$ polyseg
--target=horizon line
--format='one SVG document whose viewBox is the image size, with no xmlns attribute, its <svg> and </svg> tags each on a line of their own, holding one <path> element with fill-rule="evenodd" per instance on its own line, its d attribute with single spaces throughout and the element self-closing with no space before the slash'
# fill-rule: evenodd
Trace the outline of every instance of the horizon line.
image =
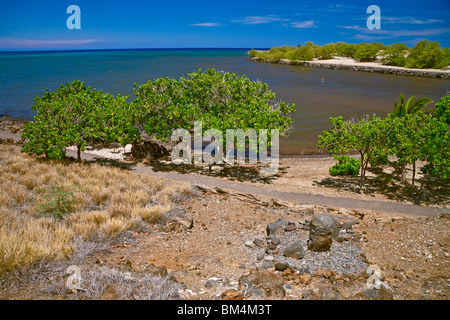
<svg viewBox="0 0 450 320">
<path fill-rule="evenodd" d="M 49 52 L 72 52 L 95 51 L 129 51 L 134 50 L 138 51 L 155 50 L 174 50 L 172 51 L 181 50 L 249 50 L 253 49 L 258 50 L 267 50 L 271 48 L 241 47 L 166 47 L 159 47 L 157 48 L 102 48 L 80 49 L 0 49 L 0 53 L 21 53 L 42 52 L 40 53 Z"/>
</svg>

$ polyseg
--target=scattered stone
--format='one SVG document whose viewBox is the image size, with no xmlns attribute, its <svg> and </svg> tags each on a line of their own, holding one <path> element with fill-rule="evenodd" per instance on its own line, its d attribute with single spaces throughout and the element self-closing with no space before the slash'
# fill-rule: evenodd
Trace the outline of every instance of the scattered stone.
<svg viewBox="0 0 450 320">
<path fill-rule="evenodd" d="M 276 263 L 275 264 L 275 270 L 280 271 L 284 271 L 288 269 L 289 268 L 289 264 L 286 262 L 278 262 Z"/>
<path fill-rule="evenodd" d="M 275 234 L 278 230 L 286 226 L 287 225 L 287 221 L 284 219 L 278 219 L 275 223 L 271 223 L 267 225 L 266 232 L 267 230 L 267 235 Z"/>
<path fill-rule="evenodd" d="M 380 289 L 368 289 L 362 292 L 363 296 L 364 296 L 372 300 L 393 300 L 393 295 L 392 291 L 388 289 L 381 285 Z"/>
<path fill-rule="evenodd" d="M 302 299 L 309 300 L 314 300 L 315 298 L 315 294 L 313 290 L 304 290 L 302 293 Z"/>
<path fill-rule="evenodd" d="M 331 288 L 325 288 L 322 292 L 320 300 L 338 300 L 339 296 L 339 292 L 333 287 Z"/>
<path fill-rule="evenodd" d="M 257 255 L 257 260 L 263 260 L 265 256 L 265 252 L 263 250 L 261 253 L 260 251 Z"/>
<path fill-rule="evenodd" d="M 277 245 L 271 244 L 269 244 L 268 247 L 268 249 L 273 250 L 275 250 L 277 247 Z"/>
<path fill-rule="evenodd" d="M 239 288 L 245 288 L 245 292 L 246 291 L 254 286 L 264 291 L 264 292 L 267 297 L 280 298 L 284 298 L 286 293 L 284 286 L 284 282 L 283 278 L 276 274 L 272 272 L 266 270 L 260 269 L 252 269 L 248 275 L 244 275 L 240 277 L 239 282 Z M 247 294 L 243 295 L 247 298 Z"/>
<path fill-rule="evenodd" d="M 274 262 L 272 261 L 265 261 L 262 263 L 262 267 L 265 269 L 269 269 L 273 267 L 274 266 Z"/>
<path fill-rule="evenodd" d="M 271 240 L 271 244 L 276 245 L 276 246 L 280 244 L 280 239 L 277 237 L 273 237 Z"/>
<path fill-rule="evenodd" d="M 301 283 L 305 285 L 309 284 L 312 278 L 310 274 L 306 273 L 303 273 L 298 277 Z"/>
<path fill-rule="evenodd" d="M 264 247 L 266 243 L 265 240 L 257 237 L 257 238 L 254 239 L 253 242 L 256 246 L 260 247 Z"/>
<path fill-rule="evenodd" d="M 244 297 L 243 293 L 239 292 L 234 289 L 228 289 L 222 293 L 221 296 L 221 300 L 243 300 L 244 298 Z"/>
<path fill-rule="evenodd" d="M 213 278 L 208 279 L 205 284 L 205 287 L 209 289 L 215 288 L 217 286 L 218 282 L 221 282 L 222 280 L 221 278 L 215 277 L 211 277 Z"/>
<path fill-rule="evenodd" d="M 255 244 L 251 241 L 246 241 L 245 244 L 245 246 L 252 248 L 256 247 L 255 246 Z"/>
<path fill-rule="evenodd" d="M 284 229 L 286 231 L 294 231 L 296 230 L 296 226 L 292 224 L 288 224 Z"/>
<path fill-rule="evenodd" d="M 266 261 L 274 261 L 274 257 L 272 256 L 265 256 L 264 259 Z"/>
<path fill-rule="evenodd" d="M 284 251 L 283 255 L 287 257 L 295 258 L 300 259 L 304 257 L 305 256 L 305 252 L 303 248 L 303 245 L 301 241 L 298 241 L 288 246 Z"/>
</svg>

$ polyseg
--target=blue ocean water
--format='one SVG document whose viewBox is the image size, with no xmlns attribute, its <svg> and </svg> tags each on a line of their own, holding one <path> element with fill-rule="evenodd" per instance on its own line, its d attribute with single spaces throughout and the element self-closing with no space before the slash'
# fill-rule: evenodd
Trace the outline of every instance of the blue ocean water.
<svg viewBox="0 0 450 320">
<path fill-rule="evenodd" d="M 0 52 L 0 114 L 6 114 L 12 117 L 32 119 L 35 113 L 31 108 L 35 97 L 42 96 L 46 89 L 55 90 L 61 85 L 76 80 L 84 81 L 87 85 L 113 94 L 132 95 L 133 83 L 141 84 L 152 79 L 165 76 L 178 78 L 199 69 L 213 68 L 247 75 L 251 79 L 266 82 L 277 95 L 277 99 L 296 104 L 296 112 L 293 116 L 294 127 L 288 138 L 281 140 L 281 152 L 285 154 L 297 154 L 316 150 L 317 136 L 330 126 L 328 117 L 341 115 L 346 118 L 376 113 L 382 116 L 393 110 L 394 101 L 399 99 L 401 92 L 407 97 L 412 95 L 431 98 L 436 102 L 450 90 L 450 81 L 446 80 L 372 73 L 259 63 L 250 61 L 246 53 L 249 49 L 146 49 L 144 50 L 117 50 L 42 52 Z M 320 82 L 325 77 L 325 83 Z"/>
</svg>

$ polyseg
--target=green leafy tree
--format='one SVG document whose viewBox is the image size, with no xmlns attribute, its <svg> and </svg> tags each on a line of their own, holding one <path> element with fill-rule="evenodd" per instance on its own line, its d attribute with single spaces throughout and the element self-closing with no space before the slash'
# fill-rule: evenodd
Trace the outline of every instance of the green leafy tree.
<svg viewBox="0 0 450 320">
<path fill-rule="evenodd" d="M 450 125 L 450 95 L 445 95 L 447 96 L 442 97 L 439 102 L 434 105 L 436 109 L 434 113 L 434 117 Z"/>
<path fill-rule="evenodd" d="M 386 46 L 384 51 L 384 55 L 382 59 L 382 63 L 386 65 L 399 66 L 403 67 L 406 63 L 406 58 L 409 49 L 407 45 L 403 43 L 394 43 L 394 44 Z"/>
<path fill-rule="evenodd" d="M 356 51 L 353 57 L 357 58 L 362 62 L 367 62 L 376 61 L 377 59 L 377 55 L 378 53 L 382 48 L 383 47 L 381 43 L 361 43 L 356 46 Z"/>
<path fill-rule="evenodd" d="M 280 130 L 280 136 L 285 136 L 291 127 L 292 121 L 289 115 L 295 110 L 293 105 L 275 101 L 275 93 L 270 91 L 267 84 L 256 81 L 252 81 L 246 77 L 227 72 L 219 72 L 213 69 L 209 69 L 204 72 L 200 69 L 196 72 L 188 74 L 186 78 L 175 79 L 161 78 L 139 85 L 135 84 L 134 93 L 136 97 L 132 103 L 138 122 L 149 136 L 156 135 L 156 138 L 166 141 L 171 137 L 173 131 L 179 128 L 190 130 L 194 128 L 194 121 L 202 121 L 202 130 L 217 129 L 222 133 L 224 139 L 226 139 L 227 129 L 255 129 L 258 133 L 259 129 L 276 129 Z M 270 133 L 267 140 L 270 141 Z"/>
<path fill-rule="evenodd" d="M 423 170 L 425 174 L 436 176 L 442 180 L 446 180 L 450 179 L 450 96 L 448 95 L 441 98 L 440 102 L 435 104 L 436 108 L 434 113 L 429 116 L 429 120 L 425 125 L 421 127 L 419 133 L 422 142 L 420 154 L 422 160 L 427 162 Z"/>
<path fill-rule="evenodd" d="M 319 135 L 318 148 L 327 148 L 332 155 L 340 154 L 354 150 L 358 151 L 360 155 L 360 185 L 363 186 L 367 169 L 372 158 L 375 154 L 379 153 L 380 148 L 385 145 L 387 137 L 383 121 L 374 115 L 371 117 L 367 116 L 359 120 L 349 120 L 345 121 L 340 117 L 331 117 L 332 129 L 323 131 L 323 135 Z"/>
<path fill-rule="evenodd" d="M 332 59 L 333 57 L 336 53 L 336 45 L 333 43 L 329 43 L 319 48 L 317 52 L 317 57 L 322 60 L 328 59 Z"/>
<path fill-rule="evenodd" d="M 449 124 L 435 117 L 430 117 L 428 122 L 423 126 L 421 127 L 419 132 L 421 144 L 420 155 L 420 160 L 427 162 L 423 169 L 425 174 L 435 176 L 442 181 L 446 181 L 450 179 L 450 133 Z"/>
<path fill-rule="evenodd" d="M 130 117 L 131 113 L 125 97 L 119 95 L 115 98 L 111 95 L 87 86 L 81 81 L 75 81 L 71 84 L 61 85 L 55 93 L 47 90 L 43 96 L 35 99 L 35 103 L 32 107 L 37 113 L 33 121 L 26 124 L 22 139 L 27 140 L 22 151 L 32 154 L 45 154 L 48 158 L 61 159 L 66 153 L 65 147 L 76 146 L 78 159 L 81 160 L 81 153 L 89 141 L 100 139 L 106 142 L 119 142 L 123 145 L 139 138 L 139 132 L 133 126 L 133 121 Z"/>
<path fill-rule="evenodd" d="M 448 67 L 448 62 L 446 54 L 446 51 L 441 50 L 440 44 L 436 41 L 432 42 L 428 40 L 424 40 L 417 43 L 416 46 L 411 49 L 409 55 L 406 60 L 406 67 L 411 68 L 433 68 L 440 69 Z"/>
<path fill-rule="evenodd" d="M 298 46 L 297 48 L 293 50 L 288 52 L 287 57 L 287 59 L 291 60 L 304 61 L 308 61 L 313 60 L 315 56 L 313 48 L 310 46 Z"/>
<path fill-rule="evenodd" d="M 346 57 L 350 58 L 354 58 L 357 50 L 357 45 L 353 44 L 350 44 L 342 42 L 338 42 L 336 45 L 336 52 L 338 56 Z"/>
</svg>

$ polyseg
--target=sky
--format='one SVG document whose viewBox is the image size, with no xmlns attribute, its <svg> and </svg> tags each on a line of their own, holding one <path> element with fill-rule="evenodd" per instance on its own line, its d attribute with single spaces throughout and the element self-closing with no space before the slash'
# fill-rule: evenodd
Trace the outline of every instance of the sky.
<svg viewBox="0 0 450 320">
<path fill-rule="evenodd" d="M 62 50 L 148 48 L 269 48 L 274 46 L 303 44 L 308 41 L 321 45 L 332 42 L 342 41 L 350 43 L 379 42 L 386 44 L 402 42 L 412 47 L 420 40 L 440 41 L 442 47 L 450 47 L 450 0 L 404 1 L 391 0 L 351 1 L 286 1 L 282 0 L 262 1 L 229 0 L 189 1 L 154 1 L 50 0 L 46 1 L 26 0 L 2 0 L 0 4 L 0 50 Z M 366 10 L 371 4 L 380 7 L 380 29 L 369 29 L 366 22 L 374 12 Z M 66 21 L 75 22 L 71 18 L 74 11 L 66 12 L 70 4 L 80 7 L 80 29 L 69 29 Z"/>
</svg>

